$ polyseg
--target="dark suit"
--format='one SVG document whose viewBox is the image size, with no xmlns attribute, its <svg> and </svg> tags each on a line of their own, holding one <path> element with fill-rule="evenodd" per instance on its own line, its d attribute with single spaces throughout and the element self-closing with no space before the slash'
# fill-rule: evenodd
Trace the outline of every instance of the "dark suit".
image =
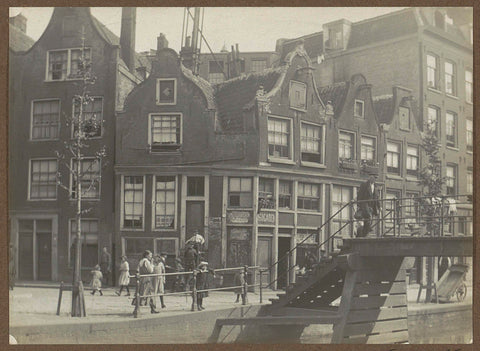
<svg viewBox="0 0 480 351">
<path fill-rule="evenodd" d="M 362 214 L 362 218 L 364 222 L 363 229 L 356 236 L 366 236 L 371 230 L 371 220 L 372 216 L 377 216 L 380 209 L 379 196 L 377 187 L 374 184 L 373 192 L 370 181 L 365 181 L 367 182 L 362 183 L 359 189 L 357 199 L 362 202 L 358 202 L 358 207 Z M 363 201 L 361 200 L 372 200 L 370 201 Z"/>
</svg>

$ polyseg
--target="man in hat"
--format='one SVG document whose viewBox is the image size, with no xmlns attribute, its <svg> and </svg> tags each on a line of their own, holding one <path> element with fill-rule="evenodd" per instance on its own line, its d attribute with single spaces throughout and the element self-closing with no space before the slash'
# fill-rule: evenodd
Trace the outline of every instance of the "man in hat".
<svg viewBox="0 0 480 351">
<path fill-rule="evenodd" d="M 358 204 L 359 210 L 361 213 L 361 218 L 363 221 L 363 228 L 360 228 L 356 235 L 359 237 L 364 237 L 368 235 L 372 229 L 371 222 L 372 216 L 377 216 L 380 211 L 379 193 L 375 182 L 378 175 L 374 173 L 370 173 L 367 181 L 361 184 L 359 189 L 357 198 L 359 202 Z"/>
</svg>

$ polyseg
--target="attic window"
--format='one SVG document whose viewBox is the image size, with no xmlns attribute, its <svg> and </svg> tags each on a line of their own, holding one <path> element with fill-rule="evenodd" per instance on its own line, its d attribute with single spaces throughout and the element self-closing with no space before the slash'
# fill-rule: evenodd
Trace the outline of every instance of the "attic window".
<svg viewBox="0 0 480 351">
<path fill-rule="evenodd" d="M 362 100 L 355 100 L 354 113 L 354 115 L 355 117 L 364 118 L 364 101 Z"/>
<path fill-rule="evenodd" d="M 176 94 L 177 96 L 176 87 L 176 79 L 165 79 L 160 78 L 157 79 L 156 94 L 156 105 L 176 105 Z"/>
<path fill-rule="evenodd" d="M 399 107 L 399 125 L 400 129 L 409 131 L 411 129 L 410 122 L 410 112 L 409 108 L 405 107 Z"/>
<path fill-rule="evenodd" d="M 295 81 L 290 81 L 289 97 L 290 101 L 290 107 L 295 109 L 306 110 L 306 102 L 307 104 L 306 95 L 306 84 L 301 82 Z"/>
</svg>

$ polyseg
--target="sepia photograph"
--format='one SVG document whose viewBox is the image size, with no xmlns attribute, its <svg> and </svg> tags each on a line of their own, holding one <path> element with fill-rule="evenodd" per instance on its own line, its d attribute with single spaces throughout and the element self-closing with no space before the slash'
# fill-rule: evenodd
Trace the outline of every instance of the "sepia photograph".
<svg viewBox="0 0 480 351">
<path fill-rule="evenodd" d="M 473 7 L 9 7 L 6 127 L 8 135 L 8 198 L 8 332 L 10 345 L 111 344 L 473 344 L 474 206 L 474 102 Z"/>
</svg>

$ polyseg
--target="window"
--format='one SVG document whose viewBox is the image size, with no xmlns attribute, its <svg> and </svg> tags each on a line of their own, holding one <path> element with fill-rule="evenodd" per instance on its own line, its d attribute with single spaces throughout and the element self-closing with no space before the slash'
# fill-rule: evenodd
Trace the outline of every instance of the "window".
<svg viewBox="0 0 480 351">
<path fill-rule="evenodd" d="M 320 164 L 324 163 L 323 151 L 324 147 L 323 143 L 324 135 L 323 127 L 305 123 L 301 123 L 301 160 L 307 162 L 311 162 Z"/>
<path fill-rule="evenodd" d="M 384 204 L 385 202 L 385 225 L 386 229 L 389 229 L 390 234 L 393 234 L 392 229 L 394 224 L 397 224 L 398 220 L 400 216 L 400 204 L 397 200 L 401 198 L 400 191 L 396 190 L 387 190 L 385 199 Z M 396 208 L 396 213 L 395 211 Z"/>
<path fill-rule="evenodd" d="M 438 59 L 435 55 L 428 54 L 427 57 L 427 81 L 428 87 L 439 89 L 439 76 L 438 63 Z"/>
<path fill-rule="evenodd" d="M 175 228 L 175 206 L 176 202 L 175 200 L 176 176 L 155 176 L 155 202 L 154 225 L 154 229 L 162 229 Z"/>
<path fill-rule="evenodd" d="M 473 74 L 471 70 L 466 70 L 465 73 L 465 89 L 466 101 L 470 103 L 473 103 Z"/>
<path fill-rule="evenodd" d="M 446 146 L 455 147 L 456 147 L 457 143 L 456 137 L 457 131 L 457 116 L 455 113 L 451 112 L 446 112 Z"/>
<path fill-rule="evenodd" d="M 258 195 L 259 207 L 263 209 L 275 209 L 275 204 L 274 183 L 274 179 L 259 178 L 259 184 Z"/>
<path fill-rule="evenodd" d="M 182 143 L 181 126 L 181 114 L 150 114 L 150 125 L 149 142 L 152 152 L 162 152 L 175 151 L 179 149 Z"/>
<path fill-rule="evenodd" d="M 191 176 L 187 177 L 187 196 L 204 196 L 204 178 L 203 176 L 195 177 L 189 177 Z"/>
<path fill-rule="evenodd" d="M 456 95 L 456 69 L 455 64 L 449 61 L 445 61 L 445 92 L 448 94 L 452 95 Z"/>
<path fill-rule="evenodd" d="M 446 194 L 449 195 L 456 195 L 456 185 L 457 173 L 457 169 L 456 165 L 451 164 L 447 164 L 446 169 Z"/>
<path fill-rule="evenodd" d="M 343 186 L 333 185 L 332 204 L 332 213 L 336 213 L 345 205 L 349 203 L 352 199 L 352 188 L 347 186 Z M 339 231 L 341 236 L 347 236 L 350 232 L 350 228 L 347 224 L 343 229 L 342 226 L 349 222 L 350 218 L 352 218 L 352 206 L 347 206 L 334 217 L 332 222 L 331 235 Z"/>
<path fill-rule="evenodd" d="M 56 199 L 57 195 L 57 181 L 56 177 L 57 171 L 57 159 L 45 159 L 43 160 L 31 160 L 30 169 L 30 199 Z"/>
<path fill-rule="evenodd" d="M 440 109 L 437 107 L 433 106 L 429 106 L 428 109 L 428 122 L 427 127 L 431 129 L 437 138 L 439 137 L 439 123 Z"/>
<path fill-rule="evenodd" d="M 361 136 L 361 160 L 372 165 L 375 163 L 376 159 L 376 139 L 372 137 L 365 136 Z"/>
<path fill-rule="evenodd" d="M 355 100 L 354 111 L 354 116 L 357 117 L 364 118 L 364 101 L 362 100 Z"/>
<path fill-rule="evenodd" d="M 355 159 L 354 150 L 354 140 L 355 134 L 350 132 L 339 131 L 339 159 L 342 160 L 353 160 Z"/>
<path fill-rule="evenodd" d="M 157 105 L 176 105 L 176 79 L 167 79 L 157 78 L 156 95 L 156 101 Z"/>
<path fill-rule="evenodd" d="M 32 115 L 31 138 L 33 140 L 50 140 L 57 139 L 59 135 L 60 122 L 60 100 L 56 99 L 52 100 L 32 101 Z"/>
<path fill-rule="evenodd" d="M 229 192 L 228 203 L 229 207 L 239 207 L 250 208 L 253 206 L 252 195 L 252 179 L 244 177 L 229 177 Z"/>
<path fill-rule="evenodd" d="M 91 53 L 90 49 L 67 49 L 65 50 L 61 50 L 49 51 L 47 54 L 47 76 L 46 80 L 53 81 L 72 79 L 76 79 L 80 78 L 79 65 L 83 51 L 86 60 L 91 60 Z"/>
<path fill-rule="evenodd" d="M 93 268 L 98 262 L 98 235 L 99 231 L 97 219 L 81 219 L 81 244 L 82 248 L 81 261 L 81 266 L 84 268 Z M 76 220 L 70 220 L 70 251 L 69 253 L 70 257 L 69 261 L 72 268 L 74 264 L 74 256 L 75 245 L 74 245 L 77 233 L 77 224 Z"/>
<path fill-rule="evenodd" d="M 387 142 L 387 171 L 391 173 L 401 174 L 400 173 L 400 154 L 401 146 L 399 143 L 393 142 Z"/>
<path fill-rule="evenodd" d="M 473 170 L 469 168 L 467 171 L 466 180 L 467 185 L 466 186 L 466 190 L 467 194 L 472 195 L 473 193 Z"/>
<path fill-rule="evenodd" d="M 225 80 L 224 73 L 224 61 L 209 61 L 209 74 L 208 78 L 209 82 L 213 84 L 222 82 Z"/>
<path fill-rule="evenodd" d="M 300 209 L 309 210 L 320 211 L 320 187 L 318 184 L 304 183 L 299 182 L 298 185 L 297 208 Z"/>
<path fill-rule="evenodd" d="M 87 199 L 100 199 L 100 181 L 101 177 L 100 164 L 100 160 L 95 158 L 88 158 L 81 161 L 80 177 L 81 187 L 81 197 Z M 77 198 L 77 181 L 73 175 L 71 177 L 72 180 L 71 184 L 71 195 L 72 199 Z M 78 165 L 77 161 L 72 159 L 72 169 L 75 173 Z"/>
<path fill-rule="evenodd" d="M 289 181 L 280 180 L 279 183 L 279 208 L 290 209 L 292 208 L 291 198 L 292 196 L 292 189 L 291 182 Z"/>
<path fill-rule="evenodd" d="M 267 68 L 267 64 L 266 59 L 255 59 L 251 61 L 252 69 L 253 72 L 260 72 Z"/>
<path fill-rule="evenodd" d="M 144 182 L 143 176 L 124 176 L 123 193 L 123 229 L 139 229 L 143 228 L 144 196 L 143 194 Z"/>
<path fill-rule="evenodd" d="M 289 95 L 290 107 L 292 108 L 304 110 L 307 108 L 306 103 L 307 105 L 306 94 L 306 84 L 301 82 L 294 81 L 290 81 Z"/>
<path fill-rule="evenodd" d="M 399 125 L 400 129 L 406 130 L 410 130 L 411 129 L 410 120 L 410 112 L 409 108 L 405 107 L 399 107 Z"/>
<path fill-rule="evenodd" d="M 88 103 L 83 105 L 83 131 L 86 137 L 99 137 L 102 135 L 103 113 L 103 97 L 94 97 Z M 73 135 L 75 136 L 78 129 L 78 124 L 80 108 L 78 100 L 74 98 L 73 106 L 74 104 L 74 121 L 77 121 L 73 125 Z"/>
<path fill-rule="evenodd" d="M 290 127 L 291 121 L 288 119 L 283 119 L 271 117 L 268 117 L 268 134 L 269 156 L 275 158 L 291 159 L 290 146 Z"/>
<path fill-rule="evenodd" d="M 417 176 L 418 174 L 419 162 L 419 150 L 418 146 L 411 145 L 407 145 L 407 154 L 406 165 L 407 175 Z"/>
<path fill-rule="evenodd" d="M 149 250 L 152 251 L 152 247 L 154 247 L 154 238 L 150 237 L 124 237 L 124 252 L 126 256 L 130 259 L 136 259 L 140 260 L 145 250 Z M 131 266 L 130 269 L 136 269 Z"/>
<path fill-rule="evenodd" d="M 473 152 L 473 121 L 468 119 L 466 119 L 466 143 L 467 151 L 469 151 Z"/>
</svg>

